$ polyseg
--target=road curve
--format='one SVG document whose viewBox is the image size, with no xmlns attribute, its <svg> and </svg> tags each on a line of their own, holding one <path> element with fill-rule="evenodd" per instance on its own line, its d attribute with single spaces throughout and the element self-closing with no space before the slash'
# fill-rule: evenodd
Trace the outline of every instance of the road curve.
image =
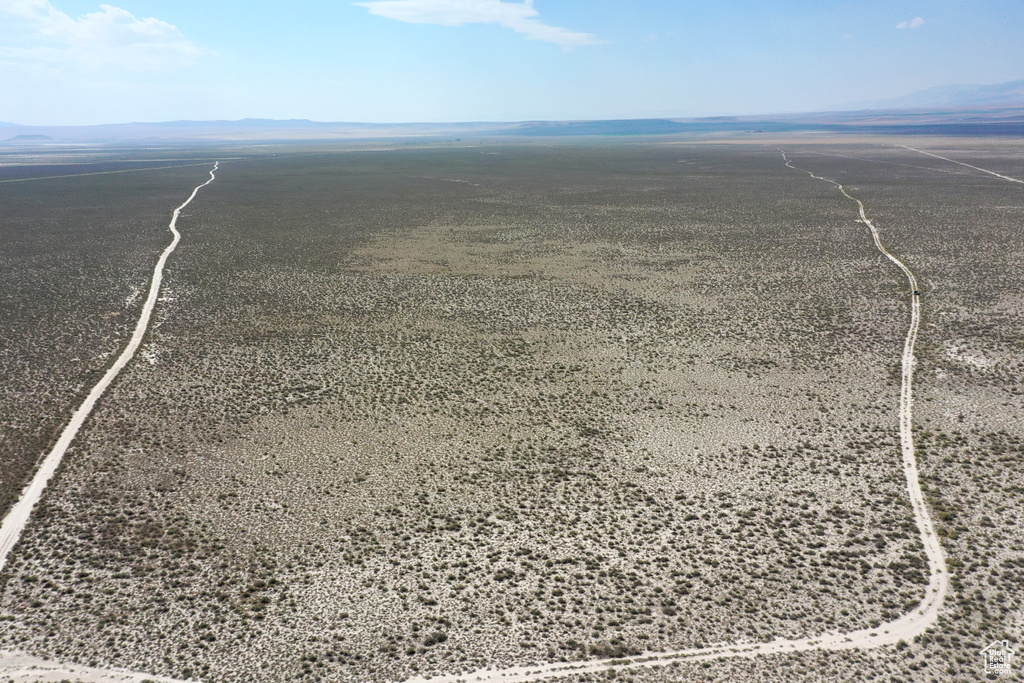
<svg viewBox="0 0 1024 683">
<path fill-rule="evenodd" d="M 130 341 L 114 363 L 90 392 L 61 434 L 54 448 L 44 459 L 38 471 L 0 525 L 0 571 L 4 566 L 9 554 L 28 522 L 35 506 L 73 439 L 103 393 L 120 372 L 134 356 L 144 337 L 159 293 L 164 265 L 182 237 L 175 226 L 181 211 L 194 199 L 201 188 L 213 182 L 219 162 L 215 162 L 209 180 L 197 186 L 185 202 L 174 210 L 169 226 L 173 239 L 160 256 L 154 270 L 149 293 Z"/>
<path fill-rule="evenodd" d="M 944 554 L 923 498 L 916 462 L 912 428 L 914 349 L 920 320 L 920 303 L 916 278 L 911 270 L 885 247 L 875 226 L 866 215 L 863 202 L 847 192 L 843 185 L 833 180 L 794 166 L 783 151 L 779 149 L 787 167 L 806 173 L 815 179 L 830 183 L 858 206 L 859 221 L 868 227 L 876 248 L 902 271 L 908 281 L 911 304 L 911 318 L 901 358 L 902 371 L 899 410 L 900 437 L 903 468 L 914 515 L 929 564 L 929 582 L 922 601 L 910 612 L 893 621 L 871 628 L 845 633 L 829 633 L 805 639 L 778 639 L 765 643 L 726 643 L 708 647 L 646 654 L 628 658 L 553 663 L 493 670 L 487 669 L 466 673 L 408 679 L 407 683 L 443 683 L 497 681 L 505 683 L 533 681 L 607 670 L 669 665 L 675 662 L 699 661 L 732 657 L 750 658 L 761 655 L 780 654 L 813 650 L 840 650 L 873 648 L 908 640 L 924 632 L 935 623 L 949 587 Z"/>
<path fill-rule="evenodd" d="M 785 153 L 780 150 L 786 166 L 833 185 L 846 197 L 858 204 L 859 221 L 869 228 L 875 247 L 905 274 L 911 293 L 911 318 L 903 349 L 899 414 L 901 450 L 904 471 L 915 518 L 929 564 L 929 585 L 921 602 L 915 609 L 895 620 L 872 628 L 844 633 L 829 633 L 805 639 L 778 639 L 765 643 L 727 643 L 706 647 L 646 654 L 628 658 L 550 663 L 409 679 L 408 683 L 448 683 L 479 681 L 526 682 L 608 670 L 669 665 L 676 662 L 700 661 L 732 657 L 750 658 L 761 655 L 783 654 L 813 650 L 840 650 L 874 648 L 913 638 L 934 624 L 949 588 L 945 559 L 920 489 L 912 430 L 914 349 L 920 320 L 920 304 L 915 276 L 910 269 L 886 249 L 875 226 L 866 215 L 864 205 L 838 182 L 792 165 Z M 214 179 L 211 170 L 211 179 L 195 189 L 188 201 L 176 210 L 170 226 L 176 238 L 161 257 L 143 316 L 130 345 L 97 387 L 87 400 L 90 411 L 95 400 L 116 373 L 130 358 L 142 336 L 156 296 L 163 264 L 180 237 L 174 227 L 179 211 L 194 198 L 199 189 Z M 121 680 L 137 680 L 132 672 L 91 670 L 95 681 L 118 680 L 115 676 L 122 675 Z M 15 653 L 0 653 L 0 673 L 11 671 L 4 664 L 14 664 Z M 946 159 L 1015 182 L 1021 181 L 960 162 Z M 51 663 L 55 670 L 74 672 L 75 666 Z M 0 549 L 0 568 L 9 549 Z M 8 525 L 9 515 L 0 534 L 0 542 Z M 61 441 L 75 422 L 73 418 Z M 76 425 L 67 440 L 74 436 Z"/>
</svg>

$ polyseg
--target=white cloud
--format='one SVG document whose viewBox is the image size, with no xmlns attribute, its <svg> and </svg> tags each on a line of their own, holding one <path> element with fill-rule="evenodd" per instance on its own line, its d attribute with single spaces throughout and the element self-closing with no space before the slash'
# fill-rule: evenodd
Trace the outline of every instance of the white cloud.
<svg viewBox="0 0 1024 683">
<path fill-rule="evenodd" d="M 911 20 L 903 21 L 897 24 L 896 29 L 910 29 L 917 28 L 923 25 L 926 21 L 921 17 L 916 17 Z"/>
<path fill-rule="evenodd" d="M 568 48 L 601 43 L 596 36 L 545 24 L 537 19 L 539 13 L 533 6 L 533 0 L 524 0 L 520 2 L 507 2 L 500 0 L 373 0 L 366 2 L 352 3 L 364 7 L 375 15 L 409 23 L 419 23 L 449 26 L 460 26 L 468 24 L 497 24 L 513 30 L 528 39 L 553 43 Z"/>
<path fill-rule="evenodd" d="M 177 27 L 155 18 L 139 19 L 126 10 L 109 5 L 100 5 L 100 11 L 74 18 L 56 8 L 49 0 L 0 0 L 0 57 L 3 61 L 35 65 L 59 66 L 73 64 L 87 67 L 116 66 L 135 71 L 165 70 L 188 65 L 209 52 L 187 40 Z"/>
</svg>

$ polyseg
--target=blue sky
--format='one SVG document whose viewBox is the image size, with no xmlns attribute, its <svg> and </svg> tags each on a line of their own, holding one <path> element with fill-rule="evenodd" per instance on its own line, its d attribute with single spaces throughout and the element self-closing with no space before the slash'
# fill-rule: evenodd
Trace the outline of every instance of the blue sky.
<svg viewBox="0 0 1024 683">
<path fill-rule="evenodd" d="M 590 119 L 773 113 L 832 109 L 850 103 L 897 96 L 937 85 L 998 82 L 1024 78 L 1024 3 L 1019 0 L 866 0 L 857 2 L 821 0 L 723 2 L 652 0 L 361 0 L 295 0 L 279 3 L 227 0 L 106 0 L 0 0 L 0 121 L 28 124 L 83 124 L 186 119 L 303 118 L 325 121 L 498 121 L 541 119 Z"/>
</svg>

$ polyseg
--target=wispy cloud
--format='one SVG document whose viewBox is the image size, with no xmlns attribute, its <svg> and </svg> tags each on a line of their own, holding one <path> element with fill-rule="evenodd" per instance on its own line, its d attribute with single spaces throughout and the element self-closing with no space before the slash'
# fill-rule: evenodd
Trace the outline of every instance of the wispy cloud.
<svg viewBox="0 0 1024 683">
<path fill-rule="evenodd" d="M 520 2 L 507 2 L 500 0 L 370 0 L 372 1 L 352 3 L 366 8 L 375 15 L 409 23 L 418 23 L 448 26 L 460 26 L 468 24 L 498 24 L 519 33 L 528 39 L 552 43 L 569 48 L 602 43 L 596 36 L 546 24 L 538 20 L 539 13 L 533 6 L 533 0 L 524 0 Z"/>
<path fill-rule="evenodd" d="M 196 59 L 211 52 L 195 45 L 185 37 L 177 27 L 155 18 L 138 18 L 126 10 L 109 5 L 100 5 L 100 10 L 74 19 L 56 7 L 48 0 L 0 0 L 0 60 L 54 66 L 73 64 L 86 67 L 117 66 L 133 71 L 147 71 L 171 69 L 194 63 Z"/>
<path fill-rule="evenodd" d="M 896 29 L 912 29 L 917 28 L 923 25 L 926 21 L 921 17 L 916 17 L 911 20 L 903 21 L 897 24 Z"/>
</svg>

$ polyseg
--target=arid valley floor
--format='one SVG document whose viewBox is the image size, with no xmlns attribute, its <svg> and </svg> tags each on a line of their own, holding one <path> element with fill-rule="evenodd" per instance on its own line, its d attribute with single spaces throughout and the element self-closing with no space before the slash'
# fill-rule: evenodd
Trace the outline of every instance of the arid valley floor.
<svg viewBox="0 0 1024 683">
<path fill-rule="evenodd" d="M 0 152 L 0 508 L 6 514 L 74 411 L 129 341 L 175 209 L 220 166 L 177 220 L 182 239 L 169 258 L 145 341 L 84 422 L 0 574 L 0 650 L 53 660 L 200 681 L 389 681 L 550 662 L 617 659 L 726 643 L 803 639 L 880 627 L 918 609 L 929 588 L 929 566 L 912 509 L 900 446 L 901 361 L 914 298 L 903 273 L 877 249 L 854 201 L 817 176 L 834 180 L 861 203 L 885 246 L 917 276 L 921 317 L 914 353 L 913 437 L 924 500 L 942 543 L 949 587 L 936 622 L 925 634 L 884 647 L 723 658 L 575 674 L 559 681 L 978 680 L 984 676 L 981 648 L 1004 639 L 1024 652 L 1024 183 L 1024 139 L 777 136 L 729 138 L 497 141 L 368 146 L 299 145 Z"/>
</svg>

